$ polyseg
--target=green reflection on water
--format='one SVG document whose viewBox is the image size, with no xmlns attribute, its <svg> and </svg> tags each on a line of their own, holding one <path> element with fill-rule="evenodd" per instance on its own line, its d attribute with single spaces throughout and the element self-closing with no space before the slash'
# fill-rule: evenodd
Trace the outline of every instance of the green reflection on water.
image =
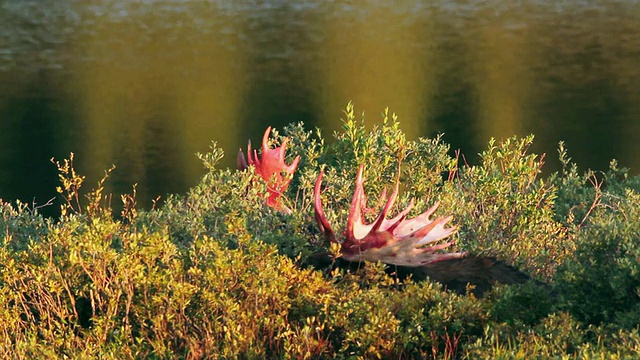
<svg viewBox="0 0 640 360">
<path fill-rule="evenodd" d="M 323 52 L 321 69 L 318 74 L 317 83 L 322 90 L 318 95 L 319 108 L 323 110 L 322 127 L 335 128 L 337 124 L 335 120 L 339 118 L 347 100 L 353 101 L 358 108 L 367 111 L 367 124 L 379 122 L 382 110 L 387 106 L 400 117 L 402 128 L 410 138 L 424 134 L 429 127 L 427 114 L 434 89 L 432 63 L 430 59 L 433 51 L 429 45 L 433 40 L 433 25 L 430 12 L 421 17 L 407 18 L 407 12 L 394 9 L 397 5 L 386 5 L 372 6 L 365 12 L 339 12 L 340 3 L 334 3 L 335 10 L 326 13 L 327 17 L 323 19 L 324 40 L 318 44 L 318 51 Z"/>
<path fill-rule="evenodd" d="M 234 47 L 225 46 L 224 42 L 237 42 L 236 35 L 242 33 L 236 22 L 226 21 L 214 7 L 209 7 L 206 14 L 199 15 L 211 18 L 206 36 L 192 20 L 190 12 L 167 12 L 160 20 L 155 12 L 145 12 L 127 17 L 116 23 L 112 20 L 97 16 L 93 22 L 95 28 L 77 43 L 75 51 L 83 54 L 77 59 L 100 59 L 96 61 L 82 61 L 74 65 L 74 82 L 69 85 L 76 88 L 85 137 L 79 151 L 88 172 L 95 175 L 114 162 L 119 169 L 115 175 L 124 183 L 140 182 L 141 196 L 160 191 L 167 186 L 182 188 L 193 185 L 202 172 L 202 166 L 193 154 L 206 151 L 212 140 L 217 141 L 219 146 L 231 152 L 236 148 L 242 127 L 238 120 L 244 92 L 244 54 Z M 229 32 L 228 36 L 220 36 L 223 30 Z"/>
<path fill-rule="evenodd" d="M 250 138 L 257 142 L 265 127 L 300 121 L 323 128 L 326 136 L 339 127 L 342 108 L 351 99 L 373 124 L 385 107 L 398 114 L 408 137 L 429 136 L 441 131 L 454 148 L 462 148 L 469 159 L 484 148 L 489 137 L 501 138 L 536 133 L 534 151 L 549 153 L 551 171 L 557 142 L 565 139 L 571 155 L 581 166 L 603 169 L 614 156 L 624 165 L 640 170 L 640 6 L 637 2 L 609 1 L 594 3 L 529 1 L 521 2 L 412 1 L 403 3 L 334 1 L 206 2 L 172 0 L 131 2 L 104 0 L 39 3 L 6 0 L 0 9 L 0 26 L 10 45 L 0 50 L 0 136 L 0 197 L 31 199 L 31 194 L 50 194 L 57 179 L 48 158 L 74 151 L 91 186 L 112 163 L 117 165 L 110 191 L 125 192 L 137 181 L 142 203 L 165 193 L 182 192 L 197 183 L 203 169 L 193 153 L 206 151 L 212 139 L 228 152 L 223 166 L 233 166 L 236 150 Z"/>
</svg>

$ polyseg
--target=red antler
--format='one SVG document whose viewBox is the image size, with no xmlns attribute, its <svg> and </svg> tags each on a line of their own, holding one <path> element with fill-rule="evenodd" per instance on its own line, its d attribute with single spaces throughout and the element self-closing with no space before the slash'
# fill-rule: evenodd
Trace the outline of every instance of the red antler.
<svg viewBox="0 0 640 360">
<path fill-rule="evenodd" d="M 407 215 L 414 206 L 413 199 L 407 207 L 392 219 L 386 219 L 387 214 L 393 206 L 398 194 L 398 185 L 387 201 L 382 211 L 374 222 L 370 224 L 364 224 L 363 213 L 366 203 L 366 197 L 363 187 L 363 164 L 358 171 L 355 190 L 350 209 L 345 237 L 340 243 L 337 238 L 326 218 L 322 208 L 320 192 L 323 172 L 319 174 L 314 189 L 314 204 L 316 220 L 321 231 L 329 241 L 341 244 L 341 255 L 348 261 L 379 261 L 389 264 L 408 266 L 419 266 L 444 260 L 464 257 L 467 253 L 451 253 L 443 254 L 435 252 L 453 245 L 453 241 L 433 245 L 437 242 L 455 233 L 456 227 L 445 228 L 446 223 L 450 221 L 452 217 L 439 217 L 433 220 L 429 219 L 438 207 L 438 202 L 425 212 L 412 219 L 406 219 Z"/>
<path fill-rule="evenodd" d="M 248 164 L 253 165 L 257 174 L 266 181 L 268 194 L 267 205 L 278 210 L 289 211 L 282 203 L 281 197 L 289 185 L 300 160 L 300 156 L 297 156 L 289 166 L 284 163 L 286 147 L 289 139 L 285 139 L 280 146 L 273 149 L 269 148 L 268 143 L 271 127 L 268 127 L 263 136 L 261 158 L 258 157 L 257 149 L 252 151 L 251 146 L 251 142 L 248 143 Z M 248 168 L 247 163 L 241 150 L 240 149 L 237 160 L 237 167 L 242 170 Z"/>
</svg>

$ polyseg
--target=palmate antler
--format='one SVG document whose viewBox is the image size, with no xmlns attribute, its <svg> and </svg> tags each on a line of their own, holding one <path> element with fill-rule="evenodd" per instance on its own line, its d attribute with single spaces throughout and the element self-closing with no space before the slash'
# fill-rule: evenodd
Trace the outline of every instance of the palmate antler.
<svg viewBox="0 0 640 360">
<path fill-rule="evenodd" d="M 458 229 L 454 227 L 445 228 L 446 223 L 450 221 L 452 217 L 439 217 L 433 220 L 429 219 L 438 207 L 438 202 L 425 212 L 412 219 L 405 218 L 414 206 L 413 198 L 407 207 L 392 219 L 385 218 L 393 206 L 398 194 L 398 184 L 388 199 L 382 211 L 374 222 L 370 224 L 364 224 L 363 212 L 366 205 L 366 197 L 363 187 L 363 164 L 358 171 L 355 190 L 350 209 L 345 236 L 342 241 L 338 240 L 326 218 L 321 204 L 321 183 L 324 172 L 320 173 L 316 181 L 314 189 L 314 204 L 316 220 L 321 231 L 329 241 L 341 244 L 341 254 L 344 259 L 350 261 L 379 261 L 389 264 L 405 266 L 420 266 L 440 261 L 465 257 L 467 253 L 450 253 L 444 254 L 436 252 L 452 245 L 454 240 L 439 244 L 433 244 L 452 235 Z"/>
<path fill-rule="evenodd" d="M 286 165 L 284 161 L 286 148 L 289 138 L 285 138 L 280 146 L 273 149 L 269 148 L 268 143 L 271 127 L 268 127 L 263 136 L 261 158 L 258 157 L 257 149 L 252 151 L 250 140 L 247 147 L 248 159 L 248 165 L 241 148 L 239 151 L 237 159 L 237 167 L 241 170 L 247 169 L 249 165 L 253 165 L 256 172 L 266 183 L 268 192 L 267 205 L 278 210 L 289 211 L 282 203 L 281 197 L 289 185 L 300 160 L 300 156 L 296 156 L 290 165 Z"/>
</svg>

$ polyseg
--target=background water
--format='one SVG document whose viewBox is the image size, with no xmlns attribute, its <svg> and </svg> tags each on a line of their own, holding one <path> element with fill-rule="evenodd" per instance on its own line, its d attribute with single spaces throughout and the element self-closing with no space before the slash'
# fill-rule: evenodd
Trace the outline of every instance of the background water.
<svg viewBox="0 0 640 360">
<path fill-rule="evenodd" d="M 547 172 L 557 170 L 557 141 L 564 140 L 573 159 L 584 169 L 605 170 L 612 157 L 639 174 L 640 164 L 640 5 L 637 1 L 405 1 L 393 6 L 384 1 L 305 1 L 73 0 L 1 0 L 0 5 L 0 199 L 43 203 L 55 195 L 56 171 L 49 158 L 64 158 L 75 151 L 77 167 L 92 187 L 111 164 L 117 165 L 107 189 L 116 193 L 129 192 L 133 183 L 138 183 L 139 198 L 144 206 L 159 194 L 182 193 L 197 183 L 204 169 L 193 153 L 207 151 L 212 139 L 228 152 L 223 166 L 234 166 L 236 150 L 250 138 L 258 142 L 265 127 L 304 121 L 309 128 L 319 126 L 327 137 L 338 128 L 345 104 L 352 99 L 358 111 L 366 111 L 369 125 L 380 120 L 379 113 L 387 106 L 399 115 L 404 130 L 412 137 L 445 133 L 444 139 L 473 162 L 489 139 L 536 133 L 535 152 L 548 154 Z"/>
</svg>

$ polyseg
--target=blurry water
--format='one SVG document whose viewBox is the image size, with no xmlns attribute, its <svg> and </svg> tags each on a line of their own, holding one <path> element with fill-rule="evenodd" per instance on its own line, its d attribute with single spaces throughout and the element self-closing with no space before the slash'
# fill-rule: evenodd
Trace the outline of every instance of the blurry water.
<svg viewBox="0 0 640 360">
<path fill-rule="evenodd" d="M 457 1 L 406 1 L 392 6 L 383 1 L 274 1 L 225 1 L 149 0 L 132 2 L 111 0 L 5 0 L 0 2 L 0 198 L 44 202 L 55 195 L 56 171 L 49 158 L 61 159 L 74 150 L 80 172 L 86 174 L 91 187 L 111 164 L 117 165 L 108 190 L 123 194 L 136 182 L 143 205 L 159 195 L 183 192 L 198 181 L 203 169 L 193 153 L 206 151 L 212 139 L 227 151 L 225 166 L 232 166 L 236 150 L 250 138 L 257 142 L 267 125 L 278 127 L 302 120 L 310 127 L 319 126 L 327 137 L 340 126 L 341 110 L 352 99 L 359 111 L 366 111 L 369 124 L 379 121 L 379 113 L 387 106 L 399 115 L 403 128 L 412 137 L 445 133 L 445 140 L 474 160 L 490 138 L 536 133 L 535 152 L 548 152 L 548 171 L 557 170 L 556 142 L 564 139 L 574 160 L 583 168 L 605 169 L 612 157 L 639 174 L 640 164 L 640 6 L 636 1 Z"/>
</svg>

